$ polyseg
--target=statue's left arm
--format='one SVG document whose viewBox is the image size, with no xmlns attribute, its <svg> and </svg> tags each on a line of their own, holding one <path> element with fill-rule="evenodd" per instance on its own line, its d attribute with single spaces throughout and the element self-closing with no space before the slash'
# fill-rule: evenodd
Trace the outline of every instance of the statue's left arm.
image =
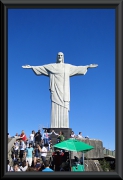
<svg viewBox="0 0 123 180">
<path fill-rule="evenodd" d="M 98 66 L 97 64 L 89 64 L 91 65 L 82 66 L 78 66 L 70 65 L 69 68 L 69 76 L 80 75 L 85 75 L 87 72 L 88 68 L 94 68 Z"/>
</svg>

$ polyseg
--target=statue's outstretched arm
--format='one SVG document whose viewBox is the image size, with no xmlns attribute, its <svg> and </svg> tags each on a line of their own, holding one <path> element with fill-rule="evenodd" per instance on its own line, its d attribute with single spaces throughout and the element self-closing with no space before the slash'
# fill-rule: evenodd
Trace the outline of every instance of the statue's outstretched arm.
<svg viewBox="0 0 123 180">
<path fill-rule="evenodd" d="M 91 64 L 86 66 L 88 67 L 86 68 L 94 68 L 98 66 L 98 64 Z"/>
<path fill-rule="evenodd" d="M 32 68 L 32 66 L 28 65 L 24 65 L 26 66 L 22 66 L 22 68 Z"/>
</svg>

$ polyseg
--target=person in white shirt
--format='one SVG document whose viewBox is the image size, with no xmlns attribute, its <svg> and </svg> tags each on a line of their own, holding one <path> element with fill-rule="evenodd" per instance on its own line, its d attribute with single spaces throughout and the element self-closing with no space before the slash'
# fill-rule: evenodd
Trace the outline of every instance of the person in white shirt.
<svg viewBox="0 0 123 180">
<path fill-rule="evenodd" d="M 16 159 L 18 157 L 18 153 L 19 145 L 19 141 L 17 139 L 14 144 L 14 152 Z"/>
<path fill-rule="evenodd" d="M 44 145 L 41 149 L 39 145 L 39 150 L 41 154 L 41 156 L 43 163 L 45 162 L 47 154 L 47 147 L 45 146 Z"/>
<path fill-rule="evenodd" d="M 11 161 L 7 160 L 7 171 L 13 171 L 13 167 L 11 165 L 10 167 L 10 162 Z"/>
<path fill-rule="evenodd" d="M 21 171 L 26 171 L 28 168 L 28 161 L 26 161 L 24 160 L 22 164 L 22 166 L 20 166 Z"/>
<path fill-rule="evenodd" d="M 51 133 L 50 133 L 47 132 L 47 130 L 46 128 L 43 134 L 43 138 L 42 136 L 44 143 L 44 145 L 47 145 L 48 147 L 49 143 L 49 135 L 53 134 L 52 133 L 53 132 L 55 131 L 53 129 Z"/>
<path fill-rule="evenodd" d="M 19 158 L 20 158 L 20 162 L 22 162 L 23 154 L 24 156 L 25 145 L 24 141 L 21 139 L 20 138 L 20 143 L 19 147 L 20 151 Z"/>
<path fill-rule="evenodd" d="M 18 162 L 16 163 L 14 163 L 13 169 L 15 172 L 20 171 L 21 171 L 19 167 Z"/>
<path fill-rule="evenodd" d="M 82 136 L 82 132 L 79 132 L 78 136 L 76 137 L 83 139 L 85 137 Z"/>
<path fill-rule="evenodd" d="M 70 138 L 76 138 L 76 134 L 75 136 L 74 131 L 72 131 L 70 135 Z"/>
<path fill-rule="evenodd" d="M 32 145 L 33 148 L 34 146 L 34 137 L 35 133 L 34 130 L 33 130 L 29 137 L 29 143 L 33 144 Z"/>
</svg>

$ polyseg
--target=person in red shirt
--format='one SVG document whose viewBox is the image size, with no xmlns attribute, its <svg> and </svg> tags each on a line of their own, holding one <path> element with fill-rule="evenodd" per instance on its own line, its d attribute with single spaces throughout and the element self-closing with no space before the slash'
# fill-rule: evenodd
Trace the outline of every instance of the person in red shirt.
<svg viewBox="0 0 123 180">
<path fill-rule="evenodd" d="M 27 140 L 28 140 L 24 131 L 22 130 L 20 137 L 24 142 L 27 146 Z"/>
</svg>

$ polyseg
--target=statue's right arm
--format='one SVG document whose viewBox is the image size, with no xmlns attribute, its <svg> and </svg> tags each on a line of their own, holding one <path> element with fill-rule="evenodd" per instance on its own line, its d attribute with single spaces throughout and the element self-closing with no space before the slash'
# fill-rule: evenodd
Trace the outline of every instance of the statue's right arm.
<svg viewBox="0 0 123 180">
<path fill-rule="evenodd" d="M 32 69 L 36 75 L 44 75 L 49 76 L 49 71 L 43 66 L 35 66 L 25 65 L 21 67 L 23 68 Z"/>
<path fill-rule="evenodd" d="M 28 65 L 24 65 L 26 66 L 22 66 L 22 68 L 32 68 L 32 66 Z"/>
</svg>

